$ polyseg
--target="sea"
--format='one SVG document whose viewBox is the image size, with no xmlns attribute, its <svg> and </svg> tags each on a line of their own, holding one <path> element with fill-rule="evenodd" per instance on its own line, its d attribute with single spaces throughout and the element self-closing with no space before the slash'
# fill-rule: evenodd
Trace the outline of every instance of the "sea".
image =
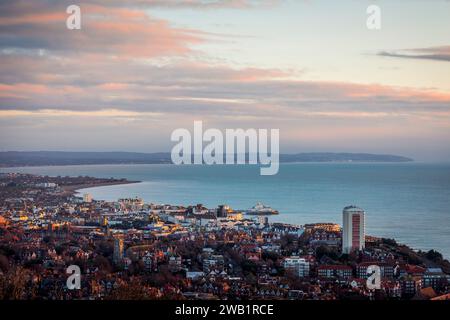
<svg viewBox="0 0 450 320">
<path fill-rule="evenodd" d="M 366 233 L 373 236 L 392 238 L 417 250 L 427 250 L 434 249 L 442 253 L 446 259 L 450 259 L 450 163 L 411 163 L 303 163 L 281 164 L 279 174 L 272 176 L 260 176 L 259 166 L 245 165 L 197 166 L 193 165 L 179 166 L 168 164 L 130 165 L 92 165 L 1 168 L 0 172 L 16 172 L 55 176 L 90 176 L 102 178 L 123 178 L 142 182 L 133 184 L 98 187 L 80 190 L 79 193 L 90 193 L 95 199 L 113 201 L 120 198 L 139 197 L 150 203 L 188 205 L 202 204 L 210 208 L 226 203 L 235 209 L 246 210 L 260 202 L 279 211 L 279 215 L 270 217 L 272 222 L 282 222 L 300 225 L 310 223 L 325 222 L 342 223 L 342 211 L 345 206 L 356 205 L 366 210 Z"/>
</svg>

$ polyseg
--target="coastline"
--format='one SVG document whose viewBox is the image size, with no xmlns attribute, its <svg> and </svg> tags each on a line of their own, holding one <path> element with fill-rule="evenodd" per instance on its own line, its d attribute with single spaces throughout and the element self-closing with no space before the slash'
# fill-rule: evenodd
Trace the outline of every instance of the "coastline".
<svg viewBox="0 0 450 320">
<path fill-rule="evenodd" d="M 128 152 L 75 152 L 53 151 L 7 151 L 5 152 L 0 152 L 0 167 L 17 167 L 48 166 L 81 165 L 101 165 L 124 164 L 172 164 L 171 152 L 144 153 Z M 397 163 L 412 162 L 415 160 L 401 155 L 341 152 L 305 152 L 303 153 L 282 153 L 278 155 L 280 163 L 288 163 L 329 162 L 334 163 L 363 162 L 374 163 L 378 162 Z"/>
<path fill-rule="evenodd" d="M 144 162 L 140 163 L 132 162 L 114 163 L 116 162 L 94 163 L 71 163 L 67 164 L 63 163 L 59 164 L 8 164 L 0 163 L 0 169 L 27 168 L 52 167 L 60 167 L 83 166 L 105 166 L 138 165 L 172 165 L 177 166 L 171 162 L 165 161 L 163 162 Z M 285 161 L 281 160 L 280 164 L 290 165 L 291 164 L 399 164 L 418 163 L 422 163 L 421 161 L 411 160 L 399 161 L 377 160 L 326 160 L 296 161 Z M 446 164 L 449 162 L 435 162 L 438 163 L 442 163 Z M 187 166 L 190 164 L 185 164 L 183 165 Z M 429 163 L 435 163 L 434 161 Z"/>
<path fill-rule="evenodd" d="M 345 299 L 357 296 L 370 299 L 371 295 L 363 289 L 356 292 L 352 289 L 365 282 L 367 269 L 372 266 L 380 267 L 381 298 L 389 297 L 399 299 L 421 298 L 421 291 L 390 291 L 406 287 L 411 280 L 410 275 L 417 277 L 417 284 L 433 297 L 445 296 L 447 289 L 443 283 L 450 273 L 450 263 L 439 251 L 432 249 L 425 251 L 417 250 L 392 238 L 365 235 L 363 246 L 353 252 L 345 252 L 342 245 L 346 231 L 338 223 L 316 222 L 300 225 L 243 218 L 242 213 L 222 206 L 214 207 L 154 204 L 145 203 L 142 198 L 127 198 L 115 201 L 102 201 L 88 200 L 67 196 L 85 188 L 137 183 L 126 179 L 96 178 L 87 176 L 65 177 L 32 176 L 27 174 L 0 175 L 0 193 L 3 197 L 2 207 L 7 208 L 12 199 L 24 199 L 17 207 L 0 214 L 0 242 L 5 242 L 10 252 L 17 252 L 27 245 L 30 252 L 14 265 L 11 275 L 23 269 L 32 277 L 42 271 L 36 265 L 48 268 L 43 259 L 28 258 L 33 252 L 44 252 L 48 261 L 55 258 L 54 252 L 62 250 L 61 255 L 66 262 L 80 261 L 87 266 L 97 266 L 99 262 L 96 257 L 103 256 L 102 262 L 106 264 L 101 274 L 96 272 L 84 275 L 95 290 L 99 275 L 125 282 L 132 276 L 139 285 L 147 283 L 148 277 L 155 277 L 148 289 L 154 291 L 160 288 L 160 273 L 167 274 L 168 280 L 184 298 L 192 298 L 192 291 L 202 299 L 202 282 L 214 275 L 219 284 L 237 281 L 252 289 L 247 295 L 255 300 L 265 300 L 270 293 L 261 296 L 258 291 L 260 283 L 253 280 L 257 277 L 264 281 L 270 277 L 280 283 L 287 283 L 296 292 L 304 287 L 319 288 L 324 296 L 310 296 L 314 299 L 329 299 L 329 294 Z M 220 298 L 234 298 L 236 293 L 216 291 L 211 293 Z M 162 258 L 150 270 L 147 266 L 149 257 L 153 259 L 152 254 Z M 100 298 L 95 291 L 85 291 L 83 298 Z M 84 254 L 85 260 L 72 260 L 75 244 L 77 254 Z M 290 299 L 289 290 L 278 293 L 277 298 Z M 29 199 L 22 197 L 34 193 L 33 207 L 28 205 Z M 185 279 L 200 286 L 185 288 Z M 114 299 L 120 290 L 104 293 Z M 56 270 L 62 275 L 66 275 L 67 270 L 63 267 Z M 127 269 L 134 264 L 142 265 L 141 269 Z M 152 249 L 134 254 L 136 248 Z M 52 292 L 42 291 L 42 296 L 51 296 Z M 269 270 L 265 267 L 269 262 L 275 267 Z M 29 238 L 43 240 L 30 243 Z M 211 265 L 220 270 L 219 277 Z M 3 260 L 10 258 L 2 252 Z M 269 208 L 260 204 L 254 207 Z M 226 263 L 232 267 L 225 270 Z M 349 288 L 348 296 L 344 291 Z M 202 259 L 198 259 L 200 251 Z"/>
<path fill-rule="evenodd" d="M 366 235 L 366 241 L 374 243 L 382 243 L 383 247 L 387 248 L 390 252 L 394 252 L 410 261 L 414 261 L 416 264 L 418 260 L 420 263 L 435 267 L 441 267 L 446 273 L 450 273 L 450 263 L 447 256 L 442 256 L 442 260 L 438 261 L 433 261 L 426 256 L 428 252 L 421 249 L 412 247 L 410 244 L 399 242 L 394 238 L 383 237 L 383 236 Z M 68 190 L 77 193 L 82 190 L 88 188 L 117 185 L 123 185 L 136 183 L 140 183 L 143 181 L 126 181 L 122 182 L 117 182 L 77 185 L 79 186 L 68 186 Z M 276 225 L 299 226 L 295 224 L 278 221 L 273 221 L 272 224 Z M 249 219 L 265 215 L 255 215 L 244 215 L 249 218 Z M 435 249 L 431 249 L 431 251 L 442 255 L 442 253 Z M 274 217 L 280 216 L 277 214 L 269 216 Z M 311 222 L 311 224 L 315 224 L 317 222 Z"/>
<path fill-rule="evenodd" d="M 132 181 L 126 180 L 124 181 L 118 181 L 91 183 L 82 184 L 74 185 L 69 185 L 61 186 L 61 188 L 65 194 L 66 193 L 72 195 L 79 193 L 81 190 L 89 188 L 101 187 L 106 186 L 123 185 L 139 183 L 143 182 L 141 181 Z"/>
<path fill-rule="evenodd" d="M 323 170 L 321 164 L 309 170 L 309 165 L 286 164 L 285 170 L 281 172 L 279 181 L 275 181 L 277 190 L 270 192 L 270 183 L 264 183 L 255 190 L 259 193 L 249 200 L 230 188 L 228 176 L 230 170 L 219 166 L 212 170 L 205 167 L 205 174 L 193 167 L 183 169 L 162 165 L 155 169 L 150 169 L 151 165 L 134 168 L 121 165 L 108 167 L 94 166 L 84 166 L 79 168 L 41 169 L 32 170 L 18 169 L 13 171 L 34 174 L 40 174 L 51 177 L 62 176 L 107 178 L 102 181 L 88 180 L 71 183 L 60 183 L 66 189 L 80 197 L 85 193 L 90 193 L 95 200 L 115 201 L 120 198 L 130 198 L 138 196 L 149 202 L 179 204 L 202 203 L 207 206 L 212 207 L 223 202 L 234 208 L 244 209 L 259 201 L 263 200 L 275 208 L 279 209 L 282 214 L 269 218 L 274 221 L 299 224 L 323 220 L 339 222 L 338 216 L 329 212 L 339 212 L 339 206 L 330 202 L 347 197 L 352 204 L 353 198 L 371 213 L 369 229 L 372 235 L 398 239 L 402 243 L 408 244 L 416 250 L 436 249 L 449 259 L 450 255 L 444 234 L 447 222 L 443 221 L 438 224 L 433 223 L 431 219 L 424 220 L 424 228 L 433 232 L 431 237 L 419 237 L 422 231 L 410 223 L 405 223 L 409 228 L 402 228 L 404 219 L 425 219 L 418 208 L 411 211 L 405 200 L 420 204 L 428 201 L 415 201 L 411 197 L 419 193 L 399 182 L 401 177 L 409 177 L 410 172 L 419 172 L 421 179 L 412 179 L 411 184 L 421 189 L 425 200 L 433 198 L 427 197 L 426 183 L 436 181 L 438 174 L 449 172 L 447 167 L 416 164 L 403 164 L 401 174 L 395 174 L 399 170 L 382 167 L 379 172 L 376 166 L 357 166 L 358 180 L 352 179 L 352 164 L 336 165 Z M 398 199 L 391 210 L 402 209 L 397 203 L 401 203 L 406 209 L 399 211 L 398 215 L 385 215 L 389 212 L 385 205 L 379 204 L 372 190 L 377 191 L 377 197 L 386 197 L 391 200 Z M 397 190 L 389 193 L 385 191 L 390 189 L 382 185 L 373 185 L 358 177 L 376 177 L 381 182 L 386 182 L 388 186 L 399 186 Z M 217 173 L 226 183 L 217 187 L 218 192 L 211 188 L 211 182 L 207 177 L 210 172 Z M 291 173 L 298 178 L 303 178 L 302 182 L 284 187 L 284 176 L 288 177 Z M 109 178 L 136 180 L 141 180 L 140 184 L 125 186 L 120 185 L 133 182 L 108 182 Z M 442 219 L 448 216 L 440 211 L 441 205 L 434 201 L 433 211 L 440 213 L 430 217 Z M 348 186 L 348 192 L 335 191 L 335 180 Z M 331 201 L 321 204 L 307 198 L 312 196 L 316 199 L 322 195 Z M 249 178 L 251 183 L 257 183 L 260 178 L 247 175 L 241 177 Z M 442 190 L 436 199 L 444 198 L 448 191 Z M 354 183 L 361 184 L 368 187 L 356 190 Z M 312 187 L 316 176 L 320 178 L 316 187 Z M 295 198 L 291 198 L 289 189 L 295 190 Z M 167 182 L 163 181 L 161 177 L 167 177 Z M 294 204 L 303 205 L 297 209 Z M 395 181 L 390 177 L 394 173 Z M 393 164 L 386 167 L 397 167 Z M 239 168 L 243 174 L 247 173 Z M 195 179 L 191 179 L 195 173 Z"/>
</svg>

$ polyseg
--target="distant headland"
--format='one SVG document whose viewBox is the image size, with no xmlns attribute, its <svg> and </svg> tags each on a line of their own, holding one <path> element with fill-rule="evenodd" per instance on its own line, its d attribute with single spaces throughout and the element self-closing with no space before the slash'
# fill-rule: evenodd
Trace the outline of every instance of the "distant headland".
<svg viewBox="0 0 450 320">
<path fill-rule="evenodd" d="M 0 167 L 31 166 L 66 165 L 83 165 L 106 164 L 171 164 L 171 157 L 170 153 L 147 153 L 125 152 L 73 152 L 51 151 L 7 151 L 5 152 L 0 152 Z M 280 163 L 310 162 L 410 162 L 414 159 L 396 155 L 373 154 L 363 153 L 340 153 L 319 152 L 315 153 L 280 154 Z"/>
</svg>

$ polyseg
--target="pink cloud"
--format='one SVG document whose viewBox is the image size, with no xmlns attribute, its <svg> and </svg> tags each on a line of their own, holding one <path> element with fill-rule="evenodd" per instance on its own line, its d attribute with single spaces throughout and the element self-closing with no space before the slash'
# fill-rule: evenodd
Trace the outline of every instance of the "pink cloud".
<svg viewBox="0 0 450 320">
<path fill-rule="evenodd" d="M 151 17 L 141 10 L 119 7 L 86 4 L 82 5 L 82 30 L 68 30 L 65 25 L 68 15 L 59 8 L 50 7 L 46 10 L 42 10 L 32 13 L 25 10 L 11 17 L 2 17 L 0 25 L 7 28 L 2 33 L 10 36 L 4 38 L 2 45 L 8 47 L 8 39 L 13 39 L 10 46 L 19 46 L 29 49 L 33 47 L 37 49 L 43 49 L 49 51 L 79 52 L 106 55 L 114 55 L 123 58 L 146 58 L 175 55 L 182 55 L 192 51 L 191 47 L 204 41 L 204 33 L 182 28 L 176 28 L 170 25 L 167 21 Z"/>
</svg>

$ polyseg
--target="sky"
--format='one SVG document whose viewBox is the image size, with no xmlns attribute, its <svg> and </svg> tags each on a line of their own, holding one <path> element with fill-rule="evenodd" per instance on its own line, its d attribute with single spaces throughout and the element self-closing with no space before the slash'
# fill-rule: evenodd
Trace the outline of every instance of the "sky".
<svg viewBox="0 0 450 320">
<path fill-rule="evenodd" d="M 0 150 L 125 151 L 150 152 L 170 151 L 174 144 L 170 140 L 171 132 L 179 127 L 193 130 L 193 121 L 202 120 L 205 128 L 253 128 L 280 129 L 280 148 L 283 153 L 316 152 L 362 152 L 399 154 L 423 161 L 450 161 L 450 0 L 345 0 L 341 1 L 307 0 L 98 0 L 86 1 L 66 0 L 0 1 Z M 81 30 L 68 30 L 66 8 L 73 3 L 81 8 Z M 381 8 L 381 30 L 369 30 L 366 25 L 368 7 L 374 4 Z"/>
</svg>

